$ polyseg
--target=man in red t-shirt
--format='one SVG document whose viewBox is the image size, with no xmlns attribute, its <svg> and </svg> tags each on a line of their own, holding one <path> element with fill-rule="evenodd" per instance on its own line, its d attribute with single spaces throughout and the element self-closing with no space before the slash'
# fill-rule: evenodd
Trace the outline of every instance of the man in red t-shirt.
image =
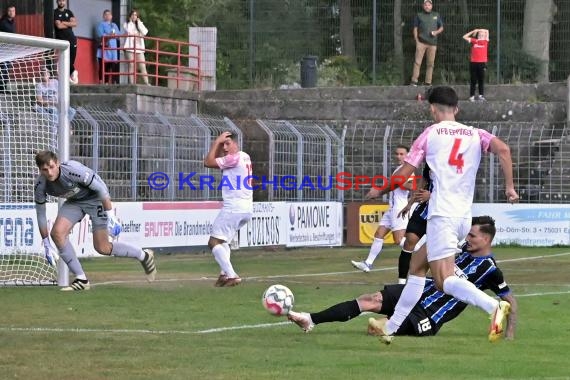
<svg viewBox="0 0 570 380">
<path fill-rule="evenodd" d="M 484 94 L 484 85 L 486 66 L 488 59 L 488 55 L 489 31 L 486 29 L 476 29 L 466 33 L 462 38 L 471 44 L 470 63 L 470 96 L 469 100 L 472 101 L 478 100 L 485 101 Z M 475 98 L 475 90 L 477 83 L 479 90 L 479 96 Z M 471 37 L 476 35 L 476 38 Z"/>
</svg>

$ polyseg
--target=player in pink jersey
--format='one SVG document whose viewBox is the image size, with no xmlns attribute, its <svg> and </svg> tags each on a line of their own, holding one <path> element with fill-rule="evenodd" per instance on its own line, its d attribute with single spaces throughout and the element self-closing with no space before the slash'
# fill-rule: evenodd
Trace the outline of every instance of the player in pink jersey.
<svg viewBox="0 0 570 380">
<path fill-rule="evenodd" d="M 456 92 L 451 87 L 441 86 L 433 89 L 430 93 L 428 99 L 432 116 L 436 123 L 425 129 L 413 144 L 404 164 L 396 175 L 409 176 L 425 160 L 430 168 L 433 188 L 428 209 L 426 244 L 412 257 L 408 280 L 391 319 L 379 321 L 378 326 L 384 333 L 380 338 L 386 345 L 391 342 L 394 334 L 420 298 L 423 290 L 428 269 L 430 269 L 438 289 L 468 304 L 479 307 L 491 315 L 491 324 L 489 332 L 489 341 L 494 342 L 502 336 L 504 322 L 510 310 L 510 304 L 505 301 L 498 301 L 478 289 L 471 283 L 455 275 L 454 257 L 458 250 L 458 244 L 469 232 L 476 174 L 479 167 L 482 152 L 490 152 L 498 156 L 504 174 L 506 199 L 512 203 L 518 201 L 518 195 L 514 188 L 510 149 L 503 141 L 486 131 L 464 125 L 455 121 L 458 101 Z M 389 192 L 392 187 L 387 187 L 384 191 L 376 191 L 376 196 Z"/>
<path fill-rule="evenodd" d="M 401 246 L 409 219 L 408 215 L 404 217 L 399 217 L 398 213 L 407 205 L 408 201 L 409 192 L 414 186 L 413 182 L 407 182 L 402 185 L 403 188 L 397 188 L 390 194 L 389 201 L 389 208 L 384 214 L 374 235 L 374 239 L 369 251 L 368 255 L 365 261 L 357 261 L 351 260 L 352 266 L 366 273 L 371 270 L 374 262 L 381 252 L 383 247 L 384 239 L 389 232 L 392 232 L 394 244 Z M 408 146 L 398 145 L 395 150 L 394 156 L 398 163 L 397 171 L 403 164 L 405 158 L 409 150 Z M 405 277 L 399 279 L 399 283 L 405 283 Z"/>
<path fill-rule="evenodd" d="M 238 230 L 251 219 L 253 212 L 253 194 L 251 181 L 252 165 L 250 157 L 247 153 L 240 151 L 237 141 L 237 136 L 229 132 L 224 132 L 213 142 L 204 162 L 205 167 L 222 169 L 222 179 L 219 185 L 222 189 L 223 207 L 212 226 L 212 230 L 208 245 L 221 269 L 220 275 L 214 286 L 221 287 L 237 286 L 242 281 L 235 271 L 230 260 L 231 251 L 228 243 L 232 240 Z"/>
</svg>

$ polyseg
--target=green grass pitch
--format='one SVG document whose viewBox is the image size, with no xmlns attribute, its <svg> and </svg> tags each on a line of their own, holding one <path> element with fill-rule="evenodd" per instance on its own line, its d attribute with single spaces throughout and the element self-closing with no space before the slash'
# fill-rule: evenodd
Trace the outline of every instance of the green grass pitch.
<svg viewBox="0 0 570 380">
<path fill-rule="evenodd" d="M 487 341 L 488 316 L 471 306 L 458 318 L 444 327 L 436 337 L 424 338 L 399 337 L 389 346 L 381 345 L 376 338 L 366 335 L 367 315 L 348 322 L 319 325 L 308 335 L 285 319 L 269 315 L 261 306 L 261 295 L 270 284 L 280 283 L 288 286 L 295 295 L 295 310 L 313 312 L 367 292 L 372 292 L 396 280 L 397 250 L 387 246 L 376 262 L 375 270 L 367 274 L 354 270 L 348 260 L 366 258 L 367 248 L 313 248 L 290 250 L 240 250 L 233 253 L 233 264 L 245 281 L 236 288 L 214 288 L 213 284 L 217 275 L 217 266 L 211 254 L 157 256 L 158 274 L 157 283 L 147 284 L 139 264 L 131 260 L 110 258 L 84 260 L 84 267 L 94 286 L 89 292 L 61 293 L 56 287 L 0 288 L 0 379 L 275 379 L 518 379 L 535 378 L 570 379 L 570 274 L 570 248 L 495 248 L 496 257 L 519 303 L 519 318 L 516 339 L 492 344 Z"/>
</svg>

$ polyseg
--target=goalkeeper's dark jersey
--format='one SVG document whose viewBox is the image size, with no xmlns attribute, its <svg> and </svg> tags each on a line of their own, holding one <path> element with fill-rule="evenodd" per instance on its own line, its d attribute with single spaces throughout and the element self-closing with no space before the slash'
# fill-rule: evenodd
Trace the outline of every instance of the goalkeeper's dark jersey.
<svg viewBox="0 0 570 380">
<path fill-rule="evenodd" d="M 47 195 L 64 198 L 73 201 L 78 201 L 96 199 L 102 200 L 109 196 L 107 187 L 100 177 L 91 169 L 76 161 L 69 161 L 60 164 L 60 176 L 54 181 L 50 183 L 42 174 L 36 180 L 34 189 L 34 199 L 37 204 L 42 204 L 46 202 Z"/>
<path fill-rule="evenodd" d="M 510 293 L 510 289 L 504 279 L 502 272 L 496 265 L 493 255 L 481 257 L 474 257 L 468 253 L 464 252 L 455 259 L 456 269 L 456 275 L 466 279 L 476 285 L 476 287 L 482 290 L 490 290 L 500 297 Z M 436 289 L 433 279 L 428 279 L 422 296 L 420 301 L 420 305 L 425 311 L 435 326 L 436 332 L 445 323 L 457 317 L 468 305 Z"/>
</svg>

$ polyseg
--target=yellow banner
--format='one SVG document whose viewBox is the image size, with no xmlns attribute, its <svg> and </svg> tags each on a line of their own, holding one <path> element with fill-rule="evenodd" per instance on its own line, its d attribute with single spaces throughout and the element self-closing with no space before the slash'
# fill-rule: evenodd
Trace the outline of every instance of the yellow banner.
<svg viewBox="0 0 570 380">
<path fill-rule="evenodd" d="M 385 204 L 373 204 L 371 205 L 361 205 L 359 209 L 359 239 L 361 244 L 372 244 L 374 237 L 376 231 L 382 218 L 384 213 L 388 211 L 389 206 Z M 391 231 L 384 239 L 384 244 L 390 244 L 394 243 Z"/>
</svg>

